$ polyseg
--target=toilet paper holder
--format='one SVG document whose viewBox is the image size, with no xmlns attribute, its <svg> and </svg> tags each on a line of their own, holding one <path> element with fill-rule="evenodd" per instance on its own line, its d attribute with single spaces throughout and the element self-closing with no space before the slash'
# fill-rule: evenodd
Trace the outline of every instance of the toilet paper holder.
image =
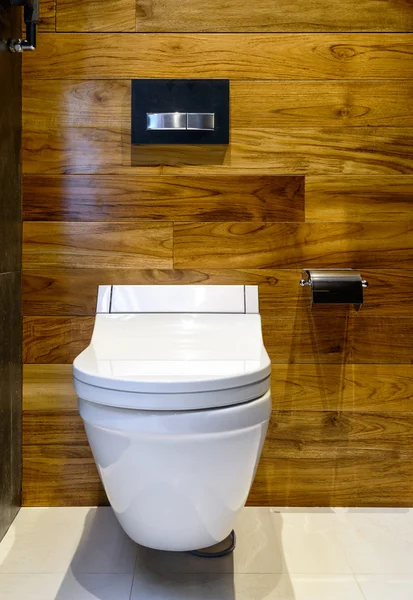
<svg viewBox="0 0 413 600">
<path fill-rule="evenodd" d="M 303 278 L 300 282 L 300 286 L 307 286 L 311 287 L 312 293 L 312 304 L 352 304 L 358 309 L 363 303 L 363 289 L 368 287 L 368 282 L 362 278 L 360 273 L 351 269 L 305 269 L 303 272 Z"/>
</svg>

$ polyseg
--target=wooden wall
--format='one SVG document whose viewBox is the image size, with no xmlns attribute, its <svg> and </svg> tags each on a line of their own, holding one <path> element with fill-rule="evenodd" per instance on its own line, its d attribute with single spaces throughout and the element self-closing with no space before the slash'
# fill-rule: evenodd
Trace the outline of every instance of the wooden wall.
<svg viewBox="0 0 413 600">
<path fill-rule="evenodd" d="M 29 505 L 87 505 L 106 502 L 79 417 L 71 381 L 71 361 L 91 338 L 97 284 L 236 284 L 259 284 L 265 341 L 273 363 L 273 413 L 267 441 L 249 502 L 264 505 L 413 505 L 413 110 L 413 4 L 408 0 L 296 0 L 293 12 L 288 1 L 255 0 L 253 6 L 243 0 L 111 0 L 105 3 L 63 0 L 42 2 L 43 17 L 37 52 L 24 57 L 24 220 L 24 504 Z M 157 163 L 155 156 L 143 167 L 139 150 L 130 146 L 130 79 L 141 77 L 220 77 L 231 79 L 231 143 L 225 155 L 200 165 Z M 361 312 L 338 308 L 310 310 L 308 291 L 298 287 L 302 267 L 356 267 L 370 283 Z"/>
</svg>

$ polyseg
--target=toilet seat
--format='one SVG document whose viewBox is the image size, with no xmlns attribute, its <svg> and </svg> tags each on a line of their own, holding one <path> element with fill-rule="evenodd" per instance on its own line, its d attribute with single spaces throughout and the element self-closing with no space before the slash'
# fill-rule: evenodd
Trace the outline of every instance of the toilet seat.
<svg viewBox="0 0 413 600">
<path fill-rule="evenodd" d="M 271 364 L 262 340 L 261 321 L 259 314 L 97 314 L 91 344 L 75 359 L 73 367 L 75 389 L 81 399 L 110 406 L 143 410 L 196 410 L 234 405 L 253 400 L 265 394 L 270 387 Z"/>
</svg>

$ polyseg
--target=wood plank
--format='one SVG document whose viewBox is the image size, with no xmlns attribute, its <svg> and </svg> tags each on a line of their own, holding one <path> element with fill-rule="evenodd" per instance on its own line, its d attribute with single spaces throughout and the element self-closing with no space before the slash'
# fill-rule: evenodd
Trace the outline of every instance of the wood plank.
<svg viewBox="0 0 413 600">
<path fill-rule="evenodd" d="M 322 363 L 339 364 L 345 363 L 354 364 L 411 364 L 413 360 L 413 348 L 411 344 L 413 333 L 413 319 L 409 317 L 394 318 L 390 317 L 361 317 L 351 319 L 335 315 L 333 310 L 329 316 L 310 316 L 306 318 L 276 317 L 263 317 L 262 322 L 264 343 L 273 363 L 297 363 L 318 364 Z"/>
<path fill-rule="evenodd" d="M 336 364 L 346 363 L 353 364 L 409 364 L 413 362 L 413 349 L 411 345 L 411 339 L 413 335 L 413 318 L 405 317 L 360 317 L 352 319 L 335 315 L 332 311 L 328 319 L 325 315 L 297 319 L 292 317 L 262 317 L 264 342 L 273 363 L 288 364 L 292 363 L 319 364 L 325 363 Z M 40 363 L 69 364 L 90 342 L 94 321 L 94 317 L 25 317 L 23 321 L 23 363 Z"/>
<path fill-rule="evenodd" d="M 114 268 L 170 267 L 172 262 L 172 226 L 165 223 L 112 223 L 26 222 L 23 227 L 23 263 L 25 267 L 51 268 L 58 267 L 82 267 L 95 266 Z"/>
<path fill-rule="evenodd" d="M 77 410 L 77 396 L 74 390 L 72 369 L 71 365 L 49 364 L 36 365 L 34 364 L 27 364 L 23 366 L 23 411 L 39 414 L 41 412 L 63 414 Z"/>
<path fill-rule="evenodd" d="M 337 459 L 328 460 L 320 459 L 283 459 L 262 459 L 259 464 L 256 477 L 248 501 L 248 505 L 275 506 L 320 506 L 397 507 L 411 506 L 413 501 L 413 460 L 389 460 Z"/>
<path fill-rule="evenodd" d="M 273 364 L 272 369 L 271 387 L 274 411 L 305 411 L 374 412 L 390 412 L 395 414 L 413 413 L 412 387 L 413 383 L 413 365 L 376 364 L 372 365 L 298 364 Z M 25 364 L 23 371 L 24 375 L 23 388 L 23 410 L 38 414 L 45 412 L 49 413 L 72 412 L 77 410 L 77 397 L 73 387 L 72 364 Z"/>
<path fill-rule="evenodd" d="M 288 0 L 279 0 L 275 3 L 264 0 L 255 0 L 253 8 L 240 0 L 209 0 L 207 5 L 201 0 L 182 0 L 178 3 L 174 0 L 137 0 L 137 31 L 148 32 L 215 32 L 220 31 L 247 32 L 352 31 L 388 31 L 392 32 L 399 31 L 411 32 L 413 27 L 413 16 L 409 0 L 392 0 L 384 2 L 380 0 L 365 0 L 358 2 L 347 0 L 327 5 L 325 0 L 300 0 L 294 3 L 294 10 Z"/>
<path fill-rule="evenodd" d="M 25 123 L 23 142 L 23 171 L 27 174 L 121 174 L 130 175 L 132 166 L 135 174 L 191 174 L 201 175 L 258 173 L 267 175 L 304 174 L 322 175 L 343 174 L 376 175 L 413 174 L 413 129 L 388 127 L 372 128 L 353 127 L 333 128 L 296 128 L 231 130 L 231 144 L 223 150 L 220 146 L 211 153 L 210 148 L 198 147 L 199 153 L 194 160 L 194 147 L 190 146 L 176 148 L 160 146 L 150 147 L 130 146 L 130 122 L 114 123 L 106 128 L 82 127 L 51 129 L 35 129 L 33 124 Z"/>
<path fill-rule="evenodd" d="M 23 363 L 45 363 L 66 364 L 71 363 L 78 354 L 89 345 L 93 329 L 94 317 L 81 317 L 73 318 L 57 317 L 53 318 L 43 317 L 25 317 L 23 321 Z"/>
<path fill-rule="evenodd" d="M 84 427 L 83 422 L 77 409 L 72 411 L 67 410 L 43 411 L 24 411 L 23 416 L 23 446 L 38 445 L 54 445 L 58 446 L 73 445 L 87 445 L 88 441 Z"/>
<path fill-rule="evenodd" d="M 322 364 L 273 364 L 271 384 L 274 411 L 304 411 L 375 412 L 390 412 L 395 414 L 413 413 L 412 387 L 413 383 L 413 365 L 363 364 L 348 365 Z M 23 397 L 23 410 L 33 414 L 71 412 L 77 410 L 77 397 L 73 387 L 72 364 L 25 364 L 24 368 Z"/>
<path fill-rule="evenodd" d="M 104 175 L 99 177 L 87 176 L 25 176 L 23 187 L 24 220 L 55 221 L 63 220 L 76 221 L 129 221 L 133 220 L 206 221 L 226 220 L 295 221 L 304 221 L 304 178 L 293 176 L 207 176 L 201 177 L 167 176 L 159 177 L 134 175 L 118 177 Z"/>
<path fill-rule="evenodd" d="M 413 460 L 413 413 L 370 412 L 312 411 L 273 411 L 262 455 L 262 459 L 301 459 L 305 460 L 318 459 L 336 460 L 341 459 L 374 460 L 378 462 L 384 460 Z"/>
<path fill-rule="evenodd" d="M 127 79 L 148 77 L 169 78 L 190 78 L 195 76 L 203 78 L 256 79 L 258 74 L 260 79 L 406 79 L 413 77 L 413 35 L 388 33 L 378 34 L 308 34 L 296 33 L 275 35 L 263 34 L 166 34 L 161 36 L 154 34 L 131 36 L 127 34 L 70 34 L 64 35 L 44 33 L 39 35 L 38 48 L 35 54 L 26 56 L 23 67 L 24 79 Z"/>
<path fill-rule="evenodd" d="M 23 447 L 23 506 L 91 506 L 108 504 L 89 446 L 55 446 L 51 445 L 41 446 L 30 445 Z"/>
<path fill-rule="evenodd" d="M 56 31 L 61 32 L 135 32 L 136 5 L 136 0 L 112 0 L 105 2 L 103 6 L 101 0 L 63 0 L 59 0 L 56 13 Z"/>
<path fill-rule="evenodd" d="M 413 407 L 412 391 L 413 387 L 413 365 L 377 364 L 291 364 L 287 365 L 275 364 L 272 368 L 271 386 L 273 399 L 273 410 L 288 411 L 332 411 L 373 412 L 384 411 L 396 413 L 412 413 Z M 35 367 L 43 369 L 42 365 Z"/>
<path fill-rule="evenodd" d="M 381 126 L 385 127 L 396 126 L 412 126 L 411 100 L 413 92 L 412 82 L 406 80 L 368 81 L 347 80 L 343 81 L 254 81 L 253 88 L 250 83 L 239 81 L 231 81 L 231 126 L 237 129 L 248 128 L 299 127 Z"/>
<path fill-rule="evenodd" d="M 282 269 L 245 269 L 241 270 L 221 269 L 194 270 L 124 269 L 24 269 L 22 287 L 23 311 L 24 315 L 75 316 L 93 316 L 95 312 L 98 285 L 154 285 L 158 284 L 173 285 L 199 284 L 204 285 L 259 285 L 260 311 L 262 315 L 273 316 L 304 316 L 311 313 L 318 315 L 331 312 L 331 306 L 311 307 L 311 296 L 309 290 L 299 287 L 298 283 L 302 276 L 301 269 L 288 270 Z M 369 282 L 369 286 L 364 292 L 365 302 L 362 309 L 362 316 L 411 316 L 413 312 L 413 272 L 406 270 L 382 269 L 378 270 L 362 269 L 362 275 Z M 333 311 L 357 317 L 358 313 L 351 307 L 335 307 Z"/>
<path fill-rule="evenodd" d="M 289 268 L 312 267 L 395 268 L 410 267 L 413 263 L 413 222 L 337 223 L 246 223 L 230 223 L 174 224 L 174 267 L 179 268 L 215 268 L 218 264 L 222 268 L 270 268 L 274 267 Z"/>
<path fill-rule="evenodd" d="M 410 108 L 413 91 L 413 82 L 408 80 L 364 81 L 355 80 L 333 81 L 258 81 L 251 82 L 241 81 L 231 81 L 230 119 L 232 129 L 268 129 L 280 127 L 324 127 L 328 126 L 413 127 L 413 118 Z M 23 81 L 24 118 L 28 125 L 38 128 L 89 127 L 92 121 L 95 128 L 106 127 L 114 122 L 129 121 L 131 101 L 131 82 L 127 80 L 28 80 Z"/>
<path fill-rule="evenodd" d="M 56 0 L 39 0 L 39 20 L 38 27 L 39 32 L 55 32 L 56 8 Z"/>
<path fill-rule="evenodd" d="M 310 221 L 404 221 L 408 219 L 413 220 L 413 176 L 377 176 L 373 177 L 365 176 L 348 176 L 311 176 L 306 179 L 306 218 Z"/>
</svg>

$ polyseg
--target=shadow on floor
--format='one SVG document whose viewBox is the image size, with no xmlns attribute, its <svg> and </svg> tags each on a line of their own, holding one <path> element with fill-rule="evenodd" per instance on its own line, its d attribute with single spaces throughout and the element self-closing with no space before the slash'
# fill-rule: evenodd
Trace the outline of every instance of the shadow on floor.
<svg viewBox="0 0 413 600">
<path fill-rule="evenodd" d="M 122 560 L 118 561 L 116 568 L 117 575 L 113 574 L 114 556 L 108 556 L 107 582 L 104 576 L 97 578 L 93 573 L 102 573 L 105 566 L 100 553 L 99 564 L 93 572 L 93 554 L 105 541 L 102 531 L 108 533 L 107 519 L 116 519 L 110 510 L 91 509 L 86 517 L 84 530 L 71 564 L 56 595 L 55 600 L 157 600 L 180 600 L 184 599 L 209 600 L 234 600 L 238 597 L 244 600 L 263 600 L 274 595 L 281 600 L 294 600 L 295 594 L 286 568 L 281 544 L 282 514 L 274 514 L 276 525 L 271 536 L 260 523 L 258 518 L 242 525 L 238 534 L 238 545 L 235 553 L 225 557 L 211 559 L 199 558 L 186 553 L 158 551 L 136 545 L 134 576 L 124 572 L 128 570 L 126 563 L 122 574 Z M 270 567 L 275 563 L 283 574 L 274 574 Z M 111 549 L 112 555 L 117 547 L 112 545 Z M 275 530 L 278 539 L 272 539 Z M 88 573 L 84 573 L 86 562 Z"/>
</svg>

